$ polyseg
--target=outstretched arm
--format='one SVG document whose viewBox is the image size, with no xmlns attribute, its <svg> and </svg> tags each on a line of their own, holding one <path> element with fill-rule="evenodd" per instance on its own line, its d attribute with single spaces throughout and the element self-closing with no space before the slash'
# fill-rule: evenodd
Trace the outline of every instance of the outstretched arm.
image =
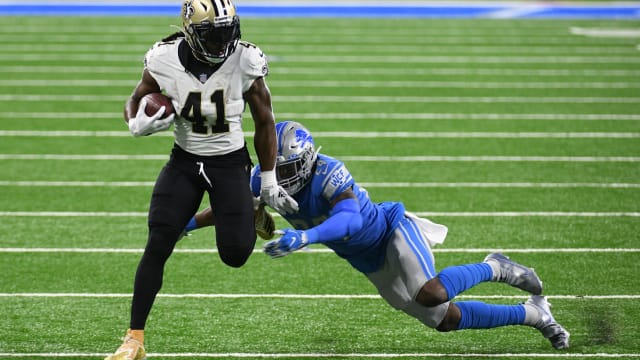
<svg viewBox="0 0 640 360">
<path fill-rule="evenodd" d="M 271 241 L 264 246 L 264 252 L 273 257 L 280 257 L 311 244 L 327 242 L 343 239 L 352 235 L 359 231 L 363 225 L 363 221 L 360 210 L 360 206 L 356 196 L 350 188 L 334 200 L 330 217 L 320 224 L 308 230 L 302 230 L 286 229 L 275 232 L 282 235 L 281 238 Z"/>
</svg>

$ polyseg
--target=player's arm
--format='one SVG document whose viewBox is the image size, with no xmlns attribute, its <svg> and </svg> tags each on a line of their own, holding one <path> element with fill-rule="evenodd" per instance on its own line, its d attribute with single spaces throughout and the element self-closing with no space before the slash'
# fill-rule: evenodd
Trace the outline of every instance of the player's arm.
<svg viewBox="0 0 640 360">
<path fill-rule="evenodd" d="M 279 239 L 271 241 L 264 246 L 264 251 L 269 255 L 273 257 L 281 257 L 310 244 L 327 242 L 344 239 L 358 232 L 363 227 L 363 221 L 358 200 L 350 187 L 333 200 L 330 217 L 320 224 L 307 230 L 302 230 L 286 229 L 276 232 L 283 236 Z"/>
<path fill-rule="evenodd" d="M 155 79 L 152 77 L 147 69 L 144 69 L 141 80 L 137 84 L 132 93 L 128 99 L 125 105 L 124 112 L 124 120 L 128 123 L 130 119 L 135 118 L 138 111 L 139 104 L 141 99 L 146 95 L 150 93 L 157 92 L 161 91 L 159 86 Z"/>
<path fill-rule="evenodd" d="M 187 225 L 184 230 L 185 232 L 189 232 L 193 230 L 201 228 L 215 225 L 215 219 L 211 208 L 207 206 L 207 208 L 197 213 L 192 217 Z"/>
<path fill-rule="evenodd" d="M 363 223 L 358 200 L 350 187 L 338 196 L 332 203 L 332 209 L 329 217 L 319 225 L 305 231 L 308 240 L 308 244 L 319 243 L 340 240 L 353 235 L 361 229 Z"/>
<path fill-rule="evenodd" d="M 263 78 L 261 77 L 254 81 L 248 91 L 244 93 L 244 99 L 249 105 L 255 126 L 254 145 L 258 158 L 261 170 L 261 188 L 260 195 L 263 201 L 280 213 L 293 213 L 298 211 L 298 204 L 283 188 L 278 185 L 274 169 L 276 161 L 277 143 L 275 132 L 275 120 L 271 103 L 271 94 Z"/>
<path fill-rule="evenodd" d="M 249 105 L 255 126 L 254 145 L 262 171 L 271 171 L 275 168 L 277 143 L 275 135 L 275 119 L 272 108 L 271 101 L 271 94 L 263 78 L 258 78 L 253 83 L 249 89 L 244 95 L 244 99 Z"/>
<path fill-rule="evenodd" d="M 145 111 L 146 103 L 143 97 L 150 93 L 162 91 L 157 83 L 146 68 L 143 72 L 141 80 L 137 84 L 125 105 L 124 112 L 125 123 L 127 123 L 131 133 L 135 136 L 149 135 L 156 132 L 168 129 L 174 119 L 174 114 L 162 118 L 166 109 L 161 108 L 154 114 L 150 116 L 146 115 Z"/>
</svg>

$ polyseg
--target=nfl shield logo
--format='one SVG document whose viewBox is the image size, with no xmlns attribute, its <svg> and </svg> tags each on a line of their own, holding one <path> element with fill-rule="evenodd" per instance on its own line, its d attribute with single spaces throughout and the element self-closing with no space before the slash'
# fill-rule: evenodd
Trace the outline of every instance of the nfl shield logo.
<svg viewBox="0 0 640 360">
<path fill-rule="evenodd" d="M 207 74 L 203 73 L 202 72 L 199 76 L 199 79 L 201 83 L 205 83 L 206 82 L 208 78 Z"/>
</svg>

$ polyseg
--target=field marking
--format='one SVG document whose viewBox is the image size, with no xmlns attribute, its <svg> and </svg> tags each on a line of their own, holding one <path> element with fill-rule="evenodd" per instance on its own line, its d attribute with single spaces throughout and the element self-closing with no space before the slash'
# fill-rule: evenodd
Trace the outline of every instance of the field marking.
<svg viewBox="0 0 640 360">
<path fill-rule="evenodd" d="M 508 253 L 522 253 L 526 254 L 537 253 L 636 253 L 640 252 L 640 248 L 532 248 L 520 249 L 516 248 L 510 249 L 480 248 L 467 249 L 465 248 L 458 248 L 440 249 L 436 248 L 431 250 L 435 253 L 481 253 L 483 254 L 495 252 Z M 6 248 L 0 248 L 0 253 L 86 253 L 109 254 L 143 254 L 144 248 L 39 248 L 22 248 L 8 247 Z M 177 248 L 172 252 L 187 254 L 218 254 L 218 249 L 183 249 Z M 335 253 L 330 248 L 309 248 L 302 251 L 296 252 L 296 254 L 314 254 Z M 254 253 L 263 253 L 262 249 L 257 248 L 252 251 Z"/>
<path fill-rule="evenodd" d="M 499 354 L 477 353 L 250 353 L 230 352 L 228 353 L 146 353 L 151 358 L 313 358 L 406 358 L 410 357 L 421 358 L 520 358 L 526 359 L 533 358 L 636 358 L 640 357 L 640 353 L 507 353 Z M 106 353 L 80 353 L 76 352 L 64 353 L 50 353 L 0 353 L 0 357 L 10 357 L 14 358 L 31 357 L 53 358 L 58 357 L 104 357 L 110 355 Z"/>
<path fill-rule="evenodd" d="M 416 215 L 426 217 L 432 216 L 451 217 L 640 217 L 640 212 L 561 212 L 557 211 L 553 212 L 531 211 L 529 212 L 414 212 Z M 60 212 L 56 211 L 0 211 L 0 217 L 147 217 L 148 212 L 82 212 L 64 211 Z M 277 214 L 272 214 L 276 217 L 281 217 Z"/>
<path fill-rule="evenodd" d="M 347 162 L 634 162 L 640 162 L 640 157 L 612 156 L 502 156 L 358 156 L 342 155 L 338 157 Z M 98 154 L 94 155 L 66 154 L 0 154 L 0 160 L 93 160 L 102 160 L 106 161 L 119 160 L 128 161 L 137 160 L 168 160 L 169 155 L 134 155 Z"/>
<path fill-rule="evenodd" d="M 590 28 L 570 27 L 570 33 L 576 35 L 582 35 L 588 37 L 596 37 L 619 38 L 640 38 L 640 30 L 636 29 L 626 29 L 618 28 L 620 29 L 604 28 Z"/>
<path fill-rule="evenodd" d="M 607 188 L 630 189 L 640 188 L 640 183 L 558 183 L 512 182 L 508 183 L 490 182 L 359 182 L 360 186 L 371 188 Z M 156 183 L 152 181 L 43 181 L 0 181 L 0 186 L 35 187 L 151 187 Z"/>
<path fill-rule="evenodd" d="M 157 297 L 162 298 L 185 299 L 262 299 L 266 298 L 271 299 L 306 299 L 315 300 L 319 299 L 342 300 L 358 299 L 373 300 L 383 299 L 377 294 L 207 294 L 203 293 L 177 294 L 159 293 Z M 111 298 L 131 298 L 131 293 L 27 293 L 17 292 L 15 293 L 0 293 L 0 298 Z M 620 295 L 545 295 L 548 299 L 565 300 L 636 300 L 640 299 L 640 294 L 622 294 Z M 529 295 L 457 295 L 456 298 L 463 299 L 500 299 L 513 300 L 527 299 Z"/>
<path fill-rule="evenodd" d="M 568 44 L 560 49 L 556 47 L 542 46 L 529 47 L 516 45 L 473 45 L 469 46 L 457 45 L 395 45 L 389 44 L 385 47 L 373 48 L 369 45 L 365 44 L 332 45 L 326 44 L 302 45 L 290 45 L 268 44 L 269 52 L 268 57 L 272 54 L 290 54 L 301 53 L 305 55 L 317 54 L 322 55 L 328 53 L 339 54 L 368 53 L 373 55 L 398 54 L 422 54 L 427 55 L 440 54 L 445 51 L 451 54 L 480 55 L 493 55 L 497 53 L 508 53 L 512 55 L 546 55 L 551 53 L 573 55 L 599 55 L 603 53 L 603 48 L 596 46 L 587 46 Z M 86 54 L 104 54 L 137 55 L 143 53 L 152 43 L 143 44 L 103 44 L 98 48 L 81 44 L 49 44 L 45 45 L 36 43 L 10 44 L 3 44 L 3 50 L 14 55 L 30 54 L 68 53 L 72 52 Z M 621 46 L 606 48 L 607 55 L 631 54 L 635 51 L 632 47 Z M 37 46 L 38 52 L 32 51 Z"/>
<path fill-rule="evenodd" d="M 543 55 L 529 56 L 484 56 L 464 55 L 456 56 L 418 55 L 396 56 L 379 55 L 363 56 L 354 55 L 334 56 L 312 55 L 283 55 L 281 56 L 269 56 L 270 61 L 274 63 L 282 61 L 304 63 L 333 63 L 337 64 L 346 63 L 415 64 L 433 64 L 437 63 L 454 64 L 465 64 L 469 63 L 486 64 L 614 64 L 637 64 L 638 58 L 631 56 L 548 56 Z M 0 61 L 32 62 L 55 61 L 96 61 L 96 54 L 63 54 L 47 53 L 37 54 L 30 53 L 26 54 L 0 54 Z M 109 54 L 99 56 L 102 61 L 129 63 L 139 62 L 142 54 L 127 55 Z M 313 43 L 312 39 L 307 37 L 302 41 Z M 73 36 L 73 41 L 78 40 L 79 36 Z M 362 43 L 365 39 L 359 38 L 357 42 Z M 17 37 L 13 36 L 12 40 L 17 42 Z M 324 37 L 318 41 L 327 42 Z M 99 41 L 97 37 L 91 41 Z M 470 37 L 464 37 L 467 42 Z M 286 42 L 283 38 L 278 41 Z M 7 83 L 14 83 L 11 79 Z M 348 41 L 345 37 L 344 41 Z"/>
<path fill-rule="evenodd" d="M 533 138 L 552 139 L 612 138 L 619 139 L 640 138 L 640 132 L 404 132 L 400 131 L 390 132 L 358 132 L 318 131 L 313 133 L 316 138 L 471 138 L 490 139 L 494 138 L 509 139 Z M 94 131 L 72 130 L 53 130 L 49 131 L 45 130 L 0 130 L 0 137 L 131 137 L 130 131 Z M 173 137 L 173 133 L 169 132 L 156 133 L 156 136 Z M 244 137 L 254 137 L 253 132 L 244 132 Z"/>
<path fill-rule="evenodd" d="M 521 97 L 489 97 L 483 96 L 475 97 L 471 96 L 467 97 L 407 96 L 284 96 L 276 95 L 272 97 L 273 101 L 281 103 L 291 102 L 298 103 L 413 103 L 484 103 L 488 104 L 497 103 L 522 103 L 533 104 L 537 103 L 546 104 L 554 103 L 559 104 L 581 104 L 600 103 L 609 104 L 613 103 L 622 104 L 640 104 L 640 98 L 636 97 Z M 126 101 L 127 96 L 119 95 L 75 95 L 23 94 L 18 95 L 12 94 L 0 94 L 0 102 L 86 102 L 90 101 L 101 102 L 122 102 Z"/>
<path fill-rule="evenodd" d="M 414 77 L 418 75 L 479 76 L 542 76 L 550 77 L 573 76 L 589 76 L 626 77 L 640 76 L 640 70 L 633 70 L 615 69 L 611 70 L 603 69 L 502 69 L 482 68 L 470 69 L 448 68 L 409 69 L 377 67 L 340 68 L 326 68 L 288 67 L 283 66 L 272 70 L 274 74 L 323 75 L 386 75 L 390 76 L 407 75 Z M 35 64 L 31 66 L 0 66 L 0 73 L 70 73 L 77 74 L 81 73 L 96 74 L 139 74 L 141 67 L 114 66 L 71 66 L 39 65 Z"/>
<path fill-rule="evenodd" d="M 274 80 L 269 82 L 270 87 L 284 87 L 305 88 L 309 87 L 340 88 L 453 88 L 505 89 L 626 89 L 640 88 L 640 82 L 480 82 L 458 81 L 377 81 L 367 80 L 363 81 L 305 80 L 294 80 L 288 81 Z M 21 79 L 23 80 L 0 80 L 0 86 L 37 87 L 131 87 L 136 86 L 136 81 L 128 80 L 36 80 Z"/>
<path fill-rule="evenodd" d="M 278 113 L 279 118 L 290 118 L 308 120 L 357 120 L 361 119 L 372 120 L 528 120 L 560 121 L 569 120 L 592 121 L 640 121 L 640 114 L 555 114 L 551 113 L 525 114 L 470 113 L 383 113 L 379 112 L 373 113 L 308 113 Z M 0 112 L 0 119 L 84 119 L 88 120 L 105 119 L 121 119 L 123 114 L 114 112 Z M 251 118 L 250 114 L 247 114 L 247 119 Z"/>
</svg>

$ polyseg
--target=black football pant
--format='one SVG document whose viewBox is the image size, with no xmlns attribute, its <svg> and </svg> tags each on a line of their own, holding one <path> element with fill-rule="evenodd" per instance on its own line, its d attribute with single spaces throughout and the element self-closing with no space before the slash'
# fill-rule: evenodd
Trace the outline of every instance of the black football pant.
<svg viewBox="0 0 640 360">
<path fill-rule="evenodd" d="M 251 165 L 251 161 L 246 147 L 226 155 L 205 157 L 193 155 L 175 145 L 169 161 L 160 172 L 154 187 L 150 203 L 148 222 L 149 230 L 149 237 L 135 276 L 130 325 L 131 329 L 143 329 L 156 296 L 162 285 L 164 265 L 174 248 L 179 236 L 192 216 L 197 212 L 206 190 L 215 218 L 216 243 L 220 258 L 224 263 L 232 267 L 240 267 L 246 262 L 254 249 L 256 238 L 254 222 L 253 201 L 249 183 Z"/>
</svg>

